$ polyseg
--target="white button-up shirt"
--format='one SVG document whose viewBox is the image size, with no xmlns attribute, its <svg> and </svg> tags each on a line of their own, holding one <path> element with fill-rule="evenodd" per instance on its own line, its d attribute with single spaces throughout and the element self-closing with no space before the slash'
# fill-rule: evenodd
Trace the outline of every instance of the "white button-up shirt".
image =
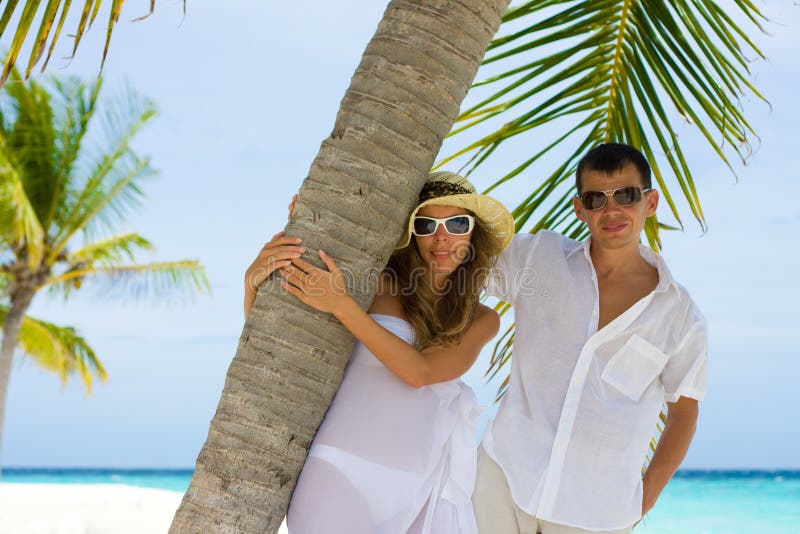
<svg viewBox="0 0 800 534">
<path fill-rule="evenodd" d="M 706 386 L 707 324 L 685 289 L 673 280 L 662 258 L 647 247 L 639 246 L 642 257 L 658 270 L 659 282 L 656 289 L 598 331 L 599 297 L 596 273 L 589 253 L 590 240 L 580 243 L 549 230 L 517 235 L 508 249 L 501 255 L 489 281 L 487 293 L 514 305 L 515 331 L 509 388 L 483 438 L 483 447 L 505 472 L 515 503 L 528 514 L 547 521 L 592 530 L 615 530 L 629 527 L 642 516 L 642 467 L 664 402 L 675 402 L 682 396 L 702 400 Z"/>
</svg>

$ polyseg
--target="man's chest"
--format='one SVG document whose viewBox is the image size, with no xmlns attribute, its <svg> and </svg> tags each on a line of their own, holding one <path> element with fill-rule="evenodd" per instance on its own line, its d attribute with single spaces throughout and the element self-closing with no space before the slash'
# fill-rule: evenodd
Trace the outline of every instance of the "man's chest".
<svg viewBox="0 0 800 534">
<path fill-rule="evenodd" d="M 630 277 L 613 277 L 606 278 L 598 277 L 598 295 L 594 298 L 598 299 L 599 309 L 597 329 L 600 330 L 620 316 L 653 291 L 658 283 L 658 273 L 653 273 Z"/>
</svg>

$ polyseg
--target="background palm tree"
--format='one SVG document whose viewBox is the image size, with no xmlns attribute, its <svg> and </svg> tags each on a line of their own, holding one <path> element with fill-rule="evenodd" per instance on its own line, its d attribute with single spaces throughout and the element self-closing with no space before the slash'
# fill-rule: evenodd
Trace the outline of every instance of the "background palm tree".
<svg viewBox="0 0 800 534">
<path fill-rule="evenodd" d="M 25 316 L 33 298 L 42 289 L 67 298 L 86 282 L 107 290 L 105 294 L 145 296 L 154 294 L 162 296 L 182 290 L 188 293 L 210 289 L 203 268 L 194 260 L 137 264 L 136 253 L 153 249 L 152 244 L 136 233 L 113 234 L 113 229 L 140 203 L 142 181 L 153 172 L 148 159 L 139 157 L 129 145 L 133 137 L 156 114 L 153 104 L 131 92 L 100 110 L 98 99 L 101 83 L 86 85 L 75 79 L 52 80 L 52 93 L 35 81 L 24 82 L 15 73 L 0 93 L 0 293 L 0 322 L 3 328 L 0 349 L 0 432 L 2 427 L 8 381 L 15 348 L 19 347 L 44 368 L 58 373 L 64 379 L 76 372 L 90 390 L 93 374 L 104 380 L 107 374 L 91 347 L 74 329 Z M 86 134 L 94 123 L 102 127 L 99 139 Z"/>
</svg>

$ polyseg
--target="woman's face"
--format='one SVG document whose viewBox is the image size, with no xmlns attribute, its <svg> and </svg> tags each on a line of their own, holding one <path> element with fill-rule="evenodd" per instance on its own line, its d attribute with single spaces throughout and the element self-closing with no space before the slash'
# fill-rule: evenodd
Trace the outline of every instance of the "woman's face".
<svg viewBox="0 0 800 534">
<path fill-rule="evenodd" d="M 472 232 L 461 235 L 452 235 L 445 230 L 444 225 L 440 224 L 433 235 L 421 236 L 414 235 L 419 253 L 423 261 L 436 272 L 443 273 L 452 273 L 468 256 L 470 251 Z M 427 205 L 418 211 L 416 216 L 422 216 L 442 219 L 456 215 L 470 214 L 466 209 L 454 206 L 438 205 Z"/>
</svg>

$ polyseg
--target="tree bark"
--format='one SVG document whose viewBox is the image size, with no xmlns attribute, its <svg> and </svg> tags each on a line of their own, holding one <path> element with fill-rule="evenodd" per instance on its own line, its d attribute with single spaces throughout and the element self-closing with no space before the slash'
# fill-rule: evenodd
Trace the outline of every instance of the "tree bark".
<svg viewBox="0 0 800 534">
<path fill-rule="evenodd" d="M 0 460 L 2 459 L 3 428 L 5 419 L 5 412 L 9 380 L 14 353 L 23 319 L 36 291 L 21 291 L 14 293 L 11 297 L 11 304 L 3 325 L 2 338 L 0 345 Z M 0 471 L 2 467 L 2 461 L 0 461 Z"/>
<path fill-rule="evenodd" d="M 365 309 L 373 299 L 377 274 L 385 266 L 446 134 L 450 130 L 509 0 L 399 0 L 390 2 L 341 103 L 331 135 L 325 139 L 303 183 L 294 213 L 286 229 L 287 235 L 302 237 L 307 260 L 320 266 L 317 251 L 322 247 L 347 274 L 349 291 Z M 276 532 L 286 512 L 292 492 L 312 440 L 339 385 L 354 342 L 349 333 L 329 315 L 316 312 L 282 290 L 274 276 L 264 281 L 245 325 L 235 357 L 229 367 L 222 395 L 205 443 L 197 459 L 195 473 L 173 521 L 170 533 Z"/>
</svg>

